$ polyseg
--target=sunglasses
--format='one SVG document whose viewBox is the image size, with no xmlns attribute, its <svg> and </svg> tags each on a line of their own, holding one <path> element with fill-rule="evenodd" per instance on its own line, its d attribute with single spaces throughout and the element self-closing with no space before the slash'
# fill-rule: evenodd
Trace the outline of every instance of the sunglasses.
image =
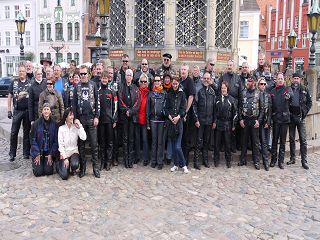
<svg viewBox="0 0 320 240">
<path fill-rule="evenodd" d="M 166 58 L 164 59 L 162 60 L 164 61 L 169 61 L 171 60 Z"/>
<path fill-rule="evenodd" d="M 53 85 L 53 83 L 47 82 L 47 85 Z"/>
<path fill-rule="evenodd" d="M 154 82 L 160 82 L 162 80 L 154 80 Z"/>
<path fill-rule="evenodd" d="M 147 83 L 147 81 L 140 81 L 140 83 Z"/>
<path fill-rule="evenodd" d="M 259 83 L 259 85 L 266 85 L 266 83 Z"/>
<path fill-rule="evenodd" d="M 86 73 L 80 73 L 80 76 L 84 76 L 88 74 Z"/>
<path fill-rule="evenodd" d="M 214 63 L 210 63 L 210 66 L 215 66 L 215 64 Z"/>
<path fill-rule="evenodd" d="M 149 65 L 147 63 L 143 63 L 140 65 Z"/>
<path fill-rule="evenodd" d="M 126 60 L 121 61 L 124 63 L 128 63 L 130 61 Z"/>
</svg>

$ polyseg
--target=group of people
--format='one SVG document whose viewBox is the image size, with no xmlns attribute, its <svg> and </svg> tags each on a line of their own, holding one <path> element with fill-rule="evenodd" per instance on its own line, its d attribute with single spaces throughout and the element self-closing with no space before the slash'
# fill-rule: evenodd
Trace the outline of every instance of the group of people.
<svg viewBox="0 0 320 240">
<path fill-rule="evenodd" d="M 172 164 L 171 172 L 181 169 L 188 174 L 189 156 L 190 151 L 194 151 L 193 168 L 200 170 L 202 165 L 209 168 L 209 150 L 213 150 L 213 163 L 216 168 L 220 162 L 220 152 L 224 151 L 227 168 L 231 167 L 232 155 L 237 149 L 241 151 L 238 166 L 247 165 L 247 151 L 251 146 L 253 166 L 259 171 L 261 159 L 264 167 L 267 171 L 277 163 L 280 169 L 284 169 L 285 141 L 289 127 L 290 153 L 290 161 L 286 164 L 294 164 L 296 160 L 295 151 L 295 134 L 297 128 L 299 136 L 302 167 L 308 170 L 305 118 L 312 105 L 311 99 L 308 89 L 303 85 L 301 73 L 294 73 L 289 87 L 285 82 L 283 73 L 271 74 L 271 65 L 264 60 L 265 55 L 259 55 L 258 69 L 250 71 L 248 63 L 243 63 L 239 75 L 235 70 L 234 62 L 229 59 L 226 71 L 220 75 L 215 72 L 215 59 L 209 59 L 203 69 L 196 65 L 191 69 L 184 62 L 177 73 L 171 61 L 172 55 L 166 52 L 163 56 L 163 64 L 156 70 L 151 69 L 147 59 L 142 59 L 140 66 L 135 71 L 130 67 L 128 54 L 122 56 L 122 65 L 118 71 L 102 62 L 93 65 L 90 70 L 85 64 L 76 69 L 76 62 L 71 60 L 69 72 L 62 77 L 62 68 L 58 64 L 51 68 L 52 62 L 47 59 L 41 60 L 42 68 L 34 68 L 27 62 L 19 66 L 19 78 L 13 80 L 9 88 L 8 105 L 8 116 L 12 121 L 10 145 L 10 162 L 15 160 L 17 148 L 17 138 L 21 123 L 23 123 L 23 155 L 26 160 L 31 155 L 34 176 L 53 175 L 55 164 L 57 173 L 64 179 L 77 173 L 82 178 L 86 173 L 86 146 L 90 148 L 94 176 L 99 178 L 101 169 L 110 170 L 112 166 L 117 166 L 121 147 L 124 166 L 129 169 L 142 160 L 143 165 L 161 170 L 165 164 Z M 269 150 L 271 154 L 271 161 L 269 164 Z M 90 145 L 85 145 L 88 138 Z"/>
</svg>

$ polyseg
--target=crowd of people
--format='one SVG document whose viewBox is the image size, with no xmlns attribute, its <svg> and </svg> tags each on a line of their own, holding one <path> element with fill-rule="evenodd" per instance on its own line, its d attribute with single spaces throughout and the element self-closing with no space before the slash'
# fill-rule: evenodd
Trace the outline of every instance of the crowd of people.
<svg viewBox="0 0 320 240">
<path fill-rule="evenodd" d="M 18 78 L 13 80 L 9 88 L 8 105 L 8 118 L 12 119 L 9 159 L 14 162 L 16 155 L 18 133 L 22 122 L 23 128 L 23 155 L 25 159 L 32 158 L 32 168 L 35 176 L 52 175 L 55 167 L 60 177 L 65 180 L 71 175 L 77 174 L 82 178 L 86 173 L 86 148 L 90 149 L 94 177 L 99 178 L 101 169 L 110 170 L 112 166 L 117 166 L 121 154 L 125 168 L 130 168 L 141 161 L 143 165 L 161 170 L 166 163 L 173 166 L 169 169 L 173 172 L 181 168 L 185 174 L 189 172 L 189 153 L 193 150 L 193 168 L 200 170 L 202 166 L 209 168 L 211 161 L 216 168 L 220 162 L 220 152 L 224 152 L 226 165 L 230 169 L 233 153 L 241 150 L 238 166 L 247 165 L 247 150 L 252 149 L 252 159 L 254 167 L 259 171 L 261 162 L 266 171 L 278 164 L 280 169 L 284 169 L 285 144 L 288 128 L 290 144 L 290 160 L 287 164 L 294 164 L 296 160 L 295 149 L 296 129 L 299 135 L 302 168 L 308 169 L 305 118 L 313 104 L 307 87 L 303 85 L 301 73 L 293 73 L 290 85 L 286 84 L 283 73 L 271 74 L 271 65 L 265 61 L 265 55 L 259 54 L 258 69 L 250 71 L 248 63 L 243 63 L 240 72 L 236 72 L 233 60 L 228 61 L 226 71 L 220 74 L 216 73 L 214 59 L 209 59 L 203 69 L 196 65 L 191 68 L 183 62 L 178 71 L 173 67 L 171 54 L 167 53 L 163 55 L 163 64 L 158 69 L 151 69 L 147 59 L 142 59 L 141 64 L 136 70 L 130 67 L 128 55 L 123 54 L 121 67 L 117 71 L 103 61 L 92 65 L 90 70 L 85 64 L 77 68 L 75 60 L 70 62 L 70 69 L 62 76 L 62 68 L 57 64 L 52 67 L 52 62 L 48 59 L 41 60 L 42 67 L 32 67 L 32 63 L 26 62 L 20 65 Z M 212 162 L 208 154 L 213 151 Z"/>
</svg>

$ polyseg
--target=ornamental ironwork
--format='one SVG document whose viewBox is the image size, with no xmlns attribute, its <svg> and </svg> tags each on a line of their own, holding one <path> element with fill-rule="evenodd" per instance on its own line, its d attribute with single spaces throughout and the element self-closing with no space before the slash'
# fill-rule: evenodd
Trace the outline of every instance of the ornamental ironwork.
<svg viewBox="0 0 320 240">
<path fill-rule="evenodd" d="M 136 0 L 135 3 L 135 46 L 140 47 L 148 46 L 153 47 L 164 46 L 165 22 L 165 1 L 161 0 L 153 0 L 155 1 L 147 0 Z"/>
<path fill-rule="evenodd" d="M 113 0 L 111 1 L 110 2 L 110 45 L 114 47 L 115 46 L 121 46 L 126 44 L 126 7 L 125 0 Z"/>
<path fill-rule="evenodd" d="M 216 20 L 215 41 L 215 45 L 217 48 L 230 49 L 232 48 L 232 44 L 233 14 L 233 5 L 234 1 L 232 0 L 216 0 Z"/>
<path fill-rule="evenodd" d="M 183 47 L 192 47 L 203 48 L 206 46 L 207 24 L 207 0 L 179 0 L 177 2 L 176 25 L 176 45 Z"/>
</svg>

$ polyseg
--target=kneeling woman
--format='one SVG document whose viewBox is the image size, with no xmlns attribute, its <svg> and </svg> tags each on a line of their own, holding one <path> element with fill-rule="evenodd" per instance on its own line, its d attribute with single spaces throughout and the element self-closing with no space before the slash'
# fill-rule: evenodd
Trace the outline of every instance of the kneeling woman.
<svg viewBox="0 0 320 240">
<path fill-rule="evenodd" d="M 67 180 L 69 175 L 70 170 L 71 168 L 71 174 L 73 175 L 79 167 L 79 156 L 78 147 L 77 143 L 79 138 L 84 141 L 86 140 L 87 136 L 85 131 L 82 125 L 78 119 L 74 120 L 74 114 L 71 108 L 68 108 L 64 113 L 63 119 L 62 121 L 63 125 L 59 127 L 58 134 L 58 139 L 60 156 L 60 160 L 57 164 L 57 171 L 63 180 Z"/>
<path fill-rule="evenodd" d="M 36 177 L 46 175 L 53 175 L 53 163 L 54 159 L 57 155 L 58 151 L 58 146 L 57 123 L 51 119 L 51 111 L 50 107 L 48 103 L 44 103 L 43 105 L 41 117 L 33 123 L 31 131 L 32 143 L 31 149 L 32 163 L 33 172 Z"/>
</svg>

